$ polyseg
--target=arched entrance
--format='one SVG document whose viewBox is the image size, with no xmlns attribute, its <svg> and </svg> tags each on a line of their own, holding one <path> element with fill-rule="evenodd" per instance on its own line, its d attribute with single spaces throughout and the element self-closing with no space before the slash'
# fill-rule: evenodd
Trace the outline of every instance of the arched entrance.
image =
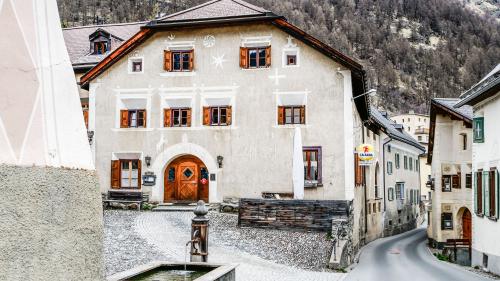
<svg viewBox="0 0 500 281">
<path fill-rule="evenodd" d="M 471 212 L 466 208 L 465 208 L 462 215 L 462 238 L 465 239 L 470 239 L 472 238 L 471 231 L 471 223 L 472 219 Z"/>
<path fill-rule="evenodd" d="M 208 203 L 209 193 L 209 173 L 205 164 L 198 158 L 192 155 L 185 155 L 174 159 L 166 168 L 164 172 L 164 202 L 195 202 L 198 200 L 203 200 Z"/>
</svg>

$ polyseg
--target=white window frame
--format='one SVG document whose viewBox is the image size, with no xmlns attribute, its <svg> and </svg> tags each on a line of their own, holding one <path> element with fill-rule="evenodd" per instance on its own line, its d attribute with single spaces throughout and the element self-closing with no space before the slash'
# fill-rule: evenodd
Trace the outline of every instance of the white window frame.
<svg viewBox="0 0 500 281">
<path fill-rule="evenodd" d="M 144 61 L 144 57 L 140 56 L 138 57 L 130 57 L 128 60 L 128 74 L 143 74 L 144 72 L 144 68 L 145 66 Z M 134 72 L 133 69 L 133 63 L 137 61 L 141 61 L 142 65 L 141 67 L 141 71 L 139 72 Z"/>
<path fill-rule="evenodd" d="M 153 130 L 152 124 L 151 103 L 152 94 L 153 88 L 138 88 L 136 89 L 115 89 L 114 91 L 116 94 L 115 119 L 115 127 L 111 130 L 118 131 L 149 131 Z M 133 110 L 136 109 L 146 109 L 146 128 L 120 128 L 120 114 L 121 110 Z M 146 104 L 145 108 L 129 108 L 125 106 L 124 100 L 145 100 Z"/>
<path fill-rule="evenodd" d="M 311 92 L 307 89 L 303 91 L 294 91 L 284 92 L 276 91 L 274 92 L 275 98 L 275 121 L 273 127 L 276 128 L 289 128 L 302 127 L 306 128 L 309 127 L 309 119 L 308 100 L 308 96 Z M 305 124 L 290 124 L 278 125 L 278 107 L 280 106 L 290 107 L 295 106 L 305 106 Z M 297 103 L 288 103 L 283 101 L 284 96 L 296 97 L 301 102 Z M 299 96 L 302 95 L 302 97 Z"/>
<path fill-rule="evenodd" d="M 161 130 L 192 130 L 200 126 L 201 123 L 197 124 L 195 120 L 197 120 L 196 116 L 200 113 L 196 109 L 195 103 L 196 99 L 196 87 L 176 87 L 166 88 L 162 85 L 159 89 L 159 95 L 161 100 L 160 105 L 159 124 L 162 124 L 156 129 Z M 189 102 L 191 110 L 191 127 L 163 127 L 164 115 L 164 109 L 169 108 L 177 108 L 170 104 L 173 103 L 177 100 L 190 100 Z"/>
<path fill-rule="evenodd" d="M 202 129 L 214 130 L 237 129 L 237 110 L 236 95 L 238 86 L 222 86 L 220 87 L 200 87 L 200 102 L 199 111 L 200 113 L 197 119 Z M 226 106 L 231 106 L 231 125 L 219 126 L 202 126 L 203 122 L 203 107 L 217 107 L 217 106 L 221 107 Z M 210 99 L 227 99 L 230 101 L 225 104 L 210 104 Z"/>
</svg>

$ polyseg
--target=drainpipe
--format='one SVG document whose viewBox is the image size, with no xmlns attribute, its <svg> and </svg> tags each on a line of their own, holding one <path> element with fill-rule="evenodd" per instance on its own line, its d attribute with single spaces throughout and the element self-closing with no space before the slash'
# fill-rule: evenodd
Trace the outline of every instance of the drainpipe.
<svg viewBox="0 0 500 281">
<path fill-rule="evenodd" d="M 386 170 L 385 153 L 385 147 L 388 143 L 392 141 L 393 139 L 389 137 L 389 140 L 383 143 L 382 150 L 383 159 L 382 163 L 383 167 L 383 183 L 384 201 L 384 213 L 386 210 L 386 202 L 387 198 L 386 193 L 386 179 L 385 181 L 386 174 Z"/>
</svg>

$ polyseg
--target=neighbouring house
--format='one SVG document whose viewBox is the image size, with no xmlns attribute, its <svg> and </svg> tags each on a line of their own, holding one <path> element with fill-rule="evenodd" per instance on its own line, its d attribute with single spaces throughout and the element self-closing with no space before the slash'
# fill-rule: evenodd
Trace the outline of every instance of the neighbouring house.
<svg viewBox="0 0 500 281">
<path fill-rule="evenodd" d="M 425 152 L 425 148 L 418 143 L 409 133 L 405 131 L 402 125 L 390 120 L 386 112 L 381 112 L 372 106 L 370 113 L 370 127 L 379 132 L 379 145 L 378 149 L 379 153 L 380 165 L 375 167 L 375 170 L 379 169 L 381 174 L 373 176 L 376 188 L 373 188 L 372 205 L 371 210 L 373 214 L 373 206 L 376 206 L 375 214 L 379 215 L 379 219 L 375 220 L 378 225 L 377 230 L 380 226 L 380 222 L 383 222 L 383 236 L 389 236 L 407 231 L 415 228 L 418 223 L 422 221 L 420 207 L 420 165 L 419 156 Z M 380 187 L 378 184 L 380 178 Z M 370 212 L 369 206 L 367 211 Z"/>
<path fill-rule="evenodd" d="M 85 26 L 68 28 L 62 29 L 65 43 L 77 82 L 79 82 L 82 75 L 87 72 L 110 53 L 117 48 L 135 34 L 145 22 L 129 23 L 109 24 Z M 79 92 L 85 123 L 88 128 L 88 118 L 89 100 L 88 91 L 79 87 Z"/>
<path fill-rule="evenodd" d="M 89 90 L 89 116 L 88 129 L 94 132 L 93 152 L 103 191 L 111 190 L 140 191 L 150 193 L 151 200 L 159 202 L 189 202 L 201 199 L 212 203 L 221 202 L 224 197 L 240 197 L 260 198 L 266 193 L 290 195 L 292 191 L 292 157 L 294 128 L 300 128 L 302 134 L 305 190 L 304 199 L 334 199 L 353 200 L 355 191 L 354 170 L 354 149 L 358 142 L 355 126 L 368 118 L 368 111 L 363 69 L 359 63 L 308 34 L 271 12 L 239 0 L 216 0 L 149 22 L 127 41 L 114 50 L 81 78 L 82 87 Z"/>
<path fill-rule="evenodd" d="M 415 113 L 414 111 L 410 111 L 406 114 L 402 114 L 395 116 L 391 117 L 392 120 L 399 124 L 403 125 L 404 130 L 414 138 L 421 145 L 427 149 L 428 144 L 429 140 L 429 121 L 430 119 L 428 115 Z M 431 167 L 427 163 L 427 152 L 419 157 L 420 165 L 420 189 L 421 199 L 429 204 L 431 200 L 431 190 L 426 184 L 431 174 Z"/>
<path fill-rule="evenodd" d="M 444 98 L 436 98 L 431 101 L 430 108 L 430 137 L 428 149 L 428 163 L 432 168 L 431 178 L 428 184 L 432 191 L 432 201 L 428 213 L 428 225 L 427 232 L 430 245 L 442 249 L 448 239 L 471 239 L 472 205 L 472 108 L 466 104 L 458 108 L 454 107 L 460 99 Z M 467 254 L 465 259 L 468 260 L 468 252 Z"/>
<path fill-rule="evenodd" d="M 497 240 L 500 232 L 500 225 L 498 221 L 500 209 L 499 171 L 500 163 L 500 133 L 497 126 L 500 119 L 500 63 L 486 76 L 469 90 L 462 94 L 461 99 L 455 106 L 457 108 L 468 105 L 473 107 L 472 165 L 474 188 L 472 199 L 474 203 L 474 210 L 472 218 L 472 266 L 480 266 L 491 273 L 500 274 L 500 245 Z"/>
</svg>

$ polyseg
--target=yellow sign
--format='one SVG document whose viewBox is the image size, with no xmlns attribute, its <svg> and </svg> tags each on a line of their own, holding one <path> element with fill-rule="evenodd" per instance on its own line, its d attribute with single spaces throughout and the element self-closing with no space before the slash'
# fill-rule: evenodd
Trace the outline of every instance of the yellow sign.
<svg viewBox="0 0 500 281">
<path fill-rule="evenodd" d="M 357 147 L 357 149 L 358 159 L 363 162 L 370 162 L 374 159 L 375 155 L 374 148 L 372 145 L 368 144 L 362 144 Z"/>
</svg>

